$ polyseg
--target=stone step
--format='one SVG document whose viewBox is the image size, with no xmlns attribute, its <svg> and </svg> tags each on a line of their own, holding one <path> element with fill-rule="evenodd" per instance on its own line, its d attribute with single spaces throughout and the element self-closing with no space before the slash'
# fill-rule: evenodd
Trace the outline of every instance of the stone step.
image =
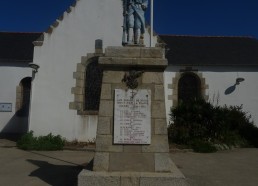
<svg viewBox="0 0 258 186">
<path fill-rule="evenodd" d="M 189 184 L 181 173 L 175 170 L 175 172 L 171 173 L 159 173 L 137 172 L 96 172 L 85 170 L 84 170 L 79 174 L 78 179 L 78 185 L 80 186 L 89 185 L 108 186 L 161 186 L 189 186 Z"/>
</svg>

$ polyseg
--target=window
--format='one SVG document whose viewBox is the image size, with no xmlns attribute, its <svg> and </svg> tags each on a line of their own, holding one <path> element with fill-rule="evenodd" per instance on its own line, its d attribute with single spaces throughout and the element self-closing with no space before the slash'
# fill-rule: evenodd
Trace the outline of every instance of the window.
<svg viewBox="0 0 258 186">
<path fill-rule="evenodd" d="M 84 111 L 98 111 L 99 109 L 100 98 L 101 90 L 102 78 L 103 74 L 103 70 L 99 67 L 98 62 L 98 58 L 94 58 L 92 62 L 89 63 L 86 67 L 85 87 Z"/>
<path fill-rule="evenodd" d="M 179 80 L 178 85 L 178 100 L 181 101 L 188 101 L 192 99 L 201 97 L 201 83 L 199 77 L 192 73 L 184 73 Z"/>
<path fill-rule="evenodd" d="M 76 86 L 71 88 L 71 93 L 74 94 L 74 101 L 69 103 L 69 109 L 73 110 L 77 110 L 77 114 L 80 115 L 98 115 L 100 101 L 103 72 L 98 63 L 99 57 L 103 56 L 104 54 L 99 51 L 98 52 L 100 53 L 88 53 L 87 56 L 82 56 L 81 61 L 81 63 L 77 63 L 76 71 L 73 73 L 73 77 L 76 81 Z"/>
</svg>

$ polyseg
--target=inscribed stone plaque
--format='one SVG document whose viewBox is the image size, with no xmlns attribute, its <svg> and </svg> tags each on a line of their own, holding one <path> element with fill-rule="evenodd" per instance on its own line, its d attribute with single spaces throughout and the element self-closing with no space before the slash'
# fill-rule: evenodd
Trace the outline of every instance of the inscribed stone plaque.
<svg viewBox="0 0 258 186">
<path fill-rule="evenodd" d="M 132 89 L 125 90 L 119 89 L 115 89 L 115 95 L 114 126 L 114 144 L 151 144 L 151 90 L 142 89 L 138 90 L 130 90 Z"/>
</svg>

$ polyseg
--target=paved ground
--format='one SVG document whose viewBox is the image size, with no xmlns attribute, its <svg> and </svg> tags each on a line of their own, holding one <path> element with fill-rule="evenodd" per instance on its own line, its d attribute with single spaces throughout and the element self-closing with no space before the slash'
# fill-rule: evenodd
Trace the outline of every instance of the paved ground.
<svg viewBox="0 0 258 186">
<path fill-rule="evenodd" d="M 23 151 L 16 148 L 14 142 L 0 138 L 0 186 L 43 186 L 47 185 L 58 186 L 71 186 L 76 185 L 77 175 L 81 170 L 92 158 L 94 154 L 93 152 L 81 151 L 63 151 L 47 152 Z M 209 154 L 202 154 L 189 152 L 185 153 L 181 152 L 171 153 L 171 157 L 175 163 L 185 175 L 192 186 L 258 186 L 258 149 L 236 149 L 232 150 Z"/>
<path fill-rule="evenodd" d="M 77 185 L 77 176 L 82 169 L 92 158 L 94 154 L 93 152 L 77 151 L 57 151 L 47 152 L 27 151 L 23 151 L 18 149 L 14 147 L 15 143 L 4 139 L 0 139 L 0 186 L 44 186 L 48 185 L 57 186 L 73 186 Z"/>
<path fill-rule="evenodd" d="M 195 186 L 258 186 L 258 149 L 235 149 L 233 150 L 223 151 L 215 153 L 203 154 L 190 152 L 184 153 L 175 153 L 171 154 L 171 157 L 175 163 L 187 178 L 190 185 Z"/>
</svg>

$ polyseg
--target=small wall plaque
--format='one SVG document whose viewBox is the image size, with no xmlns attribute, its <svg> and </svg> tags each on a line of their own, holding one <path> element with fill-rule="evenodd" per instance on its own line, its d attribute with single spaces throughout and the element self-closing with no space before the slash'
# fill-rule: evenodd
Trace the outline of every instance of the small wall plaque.
<svg viewBox="0 0 258 186">
<path fill-rule="evenodd" d="M 0 112 L 12 112 L 12 103 L 0 103 Z"/>
</svg>

